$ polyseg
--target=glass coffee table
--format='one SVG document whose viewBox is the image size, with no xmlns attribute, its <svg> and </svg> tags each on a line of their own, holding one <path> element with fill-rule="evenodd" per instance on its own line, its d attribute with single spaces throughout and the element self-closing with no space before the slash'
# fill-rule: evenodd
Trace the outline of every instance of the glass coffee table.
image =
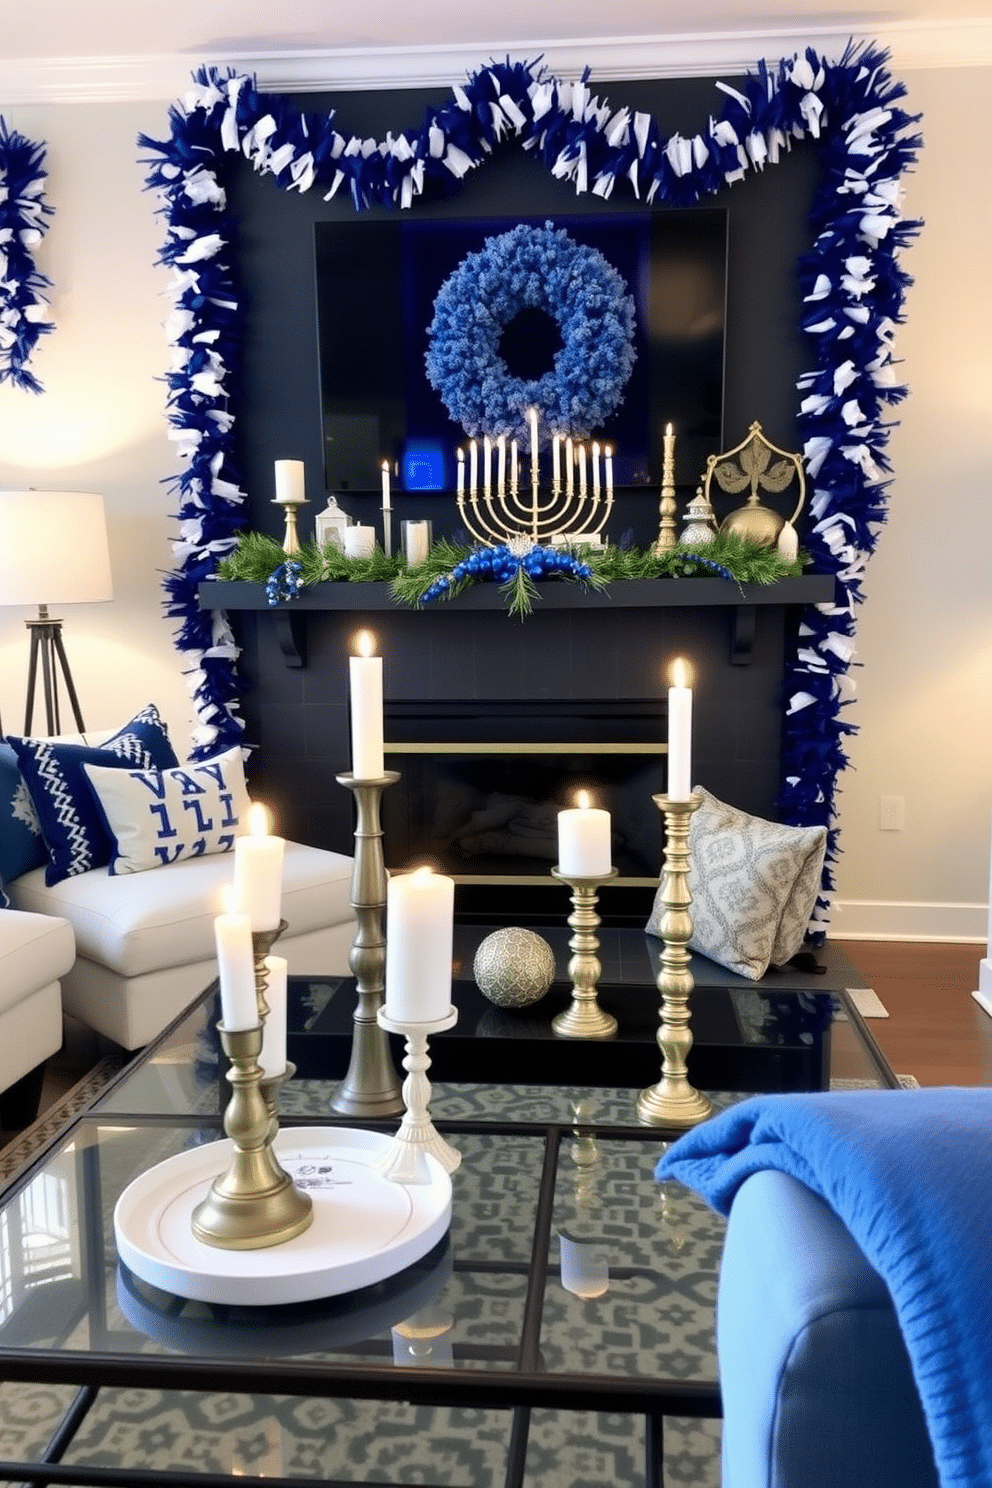
<svg viewBox="0 0 992 1488">
<path fill-rule="evenodd" d="M 604 1044 L 555 1039 L 544 1030 L 567 986 L 521 1016 L 485 1004 L 470 981 L 470 941 L 461 936 L 455 988 L 460 1024 L 432 1044 L 433 1119 L 459 1152 L 450 1231 L 423 1260 L 387 1281 L 344 1296 L 278 1307 L 191 1302 L 157 1290 L 120 1265 L 114 1248 L 113 1205 L 129 1182 L 169 1156 L 218 1139 L 225 1092 L 213 989 L 136 1059 L 0 1199 L 0 1481 L 79 1484 L 221 1484 L 236 1476 L 273 1484 L 453 1484 L 468 1488 L 578 1488 L 604 1484 L 718 1483 L 719 1394 L 712 1331 L 724 1223 L 680 1185 L 655 1183 L 654 1164 L 675 1133 L 637 1125 L 634 1104 L 645 1068 L 652 1084 L 661 1073 L 652 972 L 660 947 L 638 932 L 603 932 L 601 1002 L 618 1012 L 622 1035 Z M 858 977 L 836 954 L 822 977 L 797 973 L 753 985 L 696 960 L 697 1070 L 726 1078 L 706 1086 L 718 1108 L 755 1090 L 897 1084 L 844 988 Z M 332 1115 L 328 1098 L 346 1065 L 354 986 L 347 977 L 291 979 L 289 1053 L 300 1071 L 281 1091 L 282 1126 L 376 1126 Z"/>
</svg>

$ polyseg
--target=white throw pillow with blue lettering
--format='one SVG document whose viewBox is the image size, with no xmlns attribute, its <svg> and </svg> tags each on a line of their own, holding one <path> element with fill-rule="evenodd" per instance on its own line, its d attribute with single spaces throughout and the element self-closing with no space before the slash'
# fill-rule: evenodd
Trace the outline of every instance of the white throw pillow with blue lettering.
<svg viewBox="0 0 992 1488">
<path fill-rule="evenodd" d="M 235 837 L 246 833 L 249 802 L 240 747 L 236 746 L 211 760 L 164 770 L 133 770 L 83 766 L 114 844 L 108 870 L 112 875 L 141 872 L 183 859 L 233 850 Z"/>
</svg>

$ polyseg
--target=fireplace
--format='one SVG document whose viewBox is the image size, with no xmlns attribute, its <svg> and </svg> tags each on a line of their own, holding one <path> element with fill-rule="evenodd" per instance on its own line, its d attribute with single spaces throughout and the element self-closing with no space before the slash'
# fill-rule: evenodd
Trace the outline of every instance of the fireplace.
<svg viewBox="0 0 992 1488">
<path fill-rule="evenodd" d="M 557 860 L 557 813 L 583 788 L 612 815 L 614 864 L 619 871 L 610 896 L 624 903 L 631 914 L 647 913 L 656 886 L 661 844 L 660 821 L 650 797 L 665 788 L 665 716 L 660 699 L 565 701 L 507 699 L 490 701 L 389 704 L 386 711 L 387 765 L 401 773 L 400 783 L 384 794 L 383 819 L 387 866 L 395 870 L 426 861 L 456 879 L 465 907 L 480 915 L 512 913 L 514 920 L 544 918 L 549 889 L 559 901 L 563 890 L 548 877 Z"/>
</svg>

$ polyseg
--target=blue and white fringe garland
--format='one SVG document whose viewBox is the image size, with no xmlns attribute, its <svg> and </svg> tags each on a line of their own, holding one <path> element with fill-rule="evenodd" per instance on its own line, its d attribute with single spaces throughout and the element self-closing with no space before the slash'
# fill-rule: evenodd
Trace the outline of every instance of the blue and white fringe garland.
<svg viewBox="0 0 992 1488">
<path fill-rule="evenodd" d="M 40 244 L 47 228 L 46 219 L 54 210 L 44 199 L 44 147 L 9 128 L 0 116 L 0 384 L 7 381 L 20 388 L 41 393 L 44 387 L 27 366 L 39 338 L 55 328 L 45 318 L 50 309 L 43 291 L 51 281 L 35 268 L 33 250 Z"/>
<path fill-rule="evenodd" d="M 138 145 L 152 152 L 147 184 L 160 192 L 169 230 L 159 259 L 172 269 L 168 417 L 183 467 L 175 482 L 180 498 L 177 569 L 167 577 L 168 613 L 180 620 L 177 647 L 196 658 L 189 678 L 200 724 L 195 737 L 200 758 L 240 739 L 236 650 L 226 616 L 198 609 L 197 586 L 234 545 L 244 499 L 234 453 L 241 315 L 234 279 L 235 231 L 227 212 L 224 182 L 228 161 L 238 154 L 286 190 L 348 193 L 357 211 L 379 204 L 405 209 L 483 166 L 499 142 L 511 137 L 575 190 L 608 199 L 618 183 L 644 203 L 687 206 L 778 161 L 802 137 L 816 141 L 823 173 L 812 209 L 815 244 L 800 266 L 804 310 L 802 324 L 815 365 L 800 378 L 800 423 L 815 525 L 803 537 L 816 571 L 836 574 L 835 602 L 809 608 L 788 666 L 780 815 L 792 825 L 826 824 L 831 832 L 823 892 L 811 928 L 824 931 L 836 849 L 835 796 L 837 775 L 847 762 L 841 741 L 855 729 L 843 716 L 851 697 L 855 620 L 866 565 L 886 514 L 888 407 L 906 395 L 896 378 L 891 344 L 908 282 L 898 257 L 920 226 L 902 219 L 900 178 L 916 159 L 915 119 L 898 106 L 906 89 L 887 72 L 885 52 L 850 45 L 838 62 L 821 59 L 812 49 L 772 66 L 761 60 L 739 89 L 719 82 L 723 111 L 698 135 L 664 137 L 652 116 L 603 102 L 590 91 L 588 70 L 578 82 L 560 80 L 534 63 L 491 62 L 471 75 L 412 132 L 388 133 L 383 141 L 339 133 L 332 115 L 303 115 L 283 96 L 259 94 L 251 77 L 201 68 L 184 100 L 170 111 L 171 136 L 161 143 L 141 135 Z"/>
</svg>

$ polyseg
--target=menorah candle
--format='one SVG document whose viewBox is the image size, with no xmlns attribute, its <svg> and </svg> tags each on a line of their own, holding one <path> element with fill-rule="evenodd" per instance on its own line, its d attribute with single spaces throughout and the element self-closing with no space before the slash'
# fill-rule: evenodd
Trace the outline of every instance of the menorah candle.
<svg viewBox="0 0 992 1488">
<path fill-rule="evenodd" d="M 536 468 L 538 459 L 538 411 L 536 407 L 530 407 L 527 413 L 530 432 L 530 454 L 532 466 Z"/>
<path fill-rule="evenodd" d="M 565 452 L 566 478 L 566 489 L 568 494 L 573 493 L 574 479 L 574 447 L 572 438 L 569 435 L 566 439 Z"/>
<path fill-rule="evenodd" d="M 588 792 L 581 791 L 576 794 L 577 807 L 563 810 L 558 813 L 558 871 L 564 878 L 600 878 L 608 876 L 612 868 L 611 849 L 611 821 L 609 812 L 591 806 Z"/>
<path fill-rule="evenodd" d="M 492 462 L 492 441 L 490 435 L 485 435 L 483 439 L 483 486 L 488 491 L 491 486 Z"/>
<path fill-rule="evenodd" d="M 396 1023 L 430 1023 L 442 1020 L 451 1012 L 454 880 L 424 867 L 410 873 L 392 875 L 387 884 L 385 988 L 385 1014 Z"/>
<path fill-rule="evenodd" d="M 604 455 L 606 491 L 608 497 L 612 497 L 613 493 L 613 465 L 612 446 L 606 445 Z"/>
<path fill-rule="evenodd" d="M 478 478 L 478 452 L 476 440 L 472 439 L 469 446 L 469 485 L 470 491 L 474 494 L 477 488 Z"/>
<path fill-rule="evenodd" d="M 457 451 L 457 494 L 463 495 L 465 486 L 465 459 L 464 452 L 460 447 Z"/>
<path fill-rule="evenodd" d="M 356 780 L 381 779 L 384 769 L 382 658 L 373 654 L 376 639 L 368 630 L 357 633 L 354 643 L 357 654 L 352 656 L 349 665 L 351 717 L 352 771 Z"/>
<path fill-rule="evenodd" d="M 552 444 L 552 457 L 553 465 L 552 474 L 554 483 L 560 485 L 561 473 L 561 435 L 554 434 Z"/>
<path fill-rule="evenodd" d="M 586 494 L 587 482 L 586 453 L 584 444 L 580 443 L 578 447 L 579 487 L 580 494 Z"/>
<path fill-rule="evenodd" d="M 667 794 L 670 800 L 681 802 L 689 800 L 691 793 L 691 757 L 692 705 L 691 674 L 687 661 L 678 657 L 672 664 L 669 674 L 667 733 L 668 737 Z"/>
<path fill-rule="evenodd" d="M 593 493 L 595 497 L 599 497 L 601 488 L 600 475 L 600 446 L 598 442 L 594 441 L 592 445 L 592 467 Z"/>
<path fill-rule="evenodd" d="M 506 434 L 499 434 L 497 441 L 497 484 L 500 492 L 504 492 L 506 477 Z"/>
<path fill-rule="evenodd" d="M 285 845 L 283 838 L 269 834 L 270 818 L 266 807 L 261 803 L 252 803 L 248 813 L 247 833 L 236 837 L 234 845 L 234 898 L 237 911 L 248 915 L 252 931 L 269 931 L 277 928 L 281 919 L 282 876 Z"/>
<path fill-rule="evenodd" d="M 518 443 L 516 439 L 511 440 L 510 455 L 510 475 L 511 487 L 515 490 L 518 484 Z"/>
</svg>

